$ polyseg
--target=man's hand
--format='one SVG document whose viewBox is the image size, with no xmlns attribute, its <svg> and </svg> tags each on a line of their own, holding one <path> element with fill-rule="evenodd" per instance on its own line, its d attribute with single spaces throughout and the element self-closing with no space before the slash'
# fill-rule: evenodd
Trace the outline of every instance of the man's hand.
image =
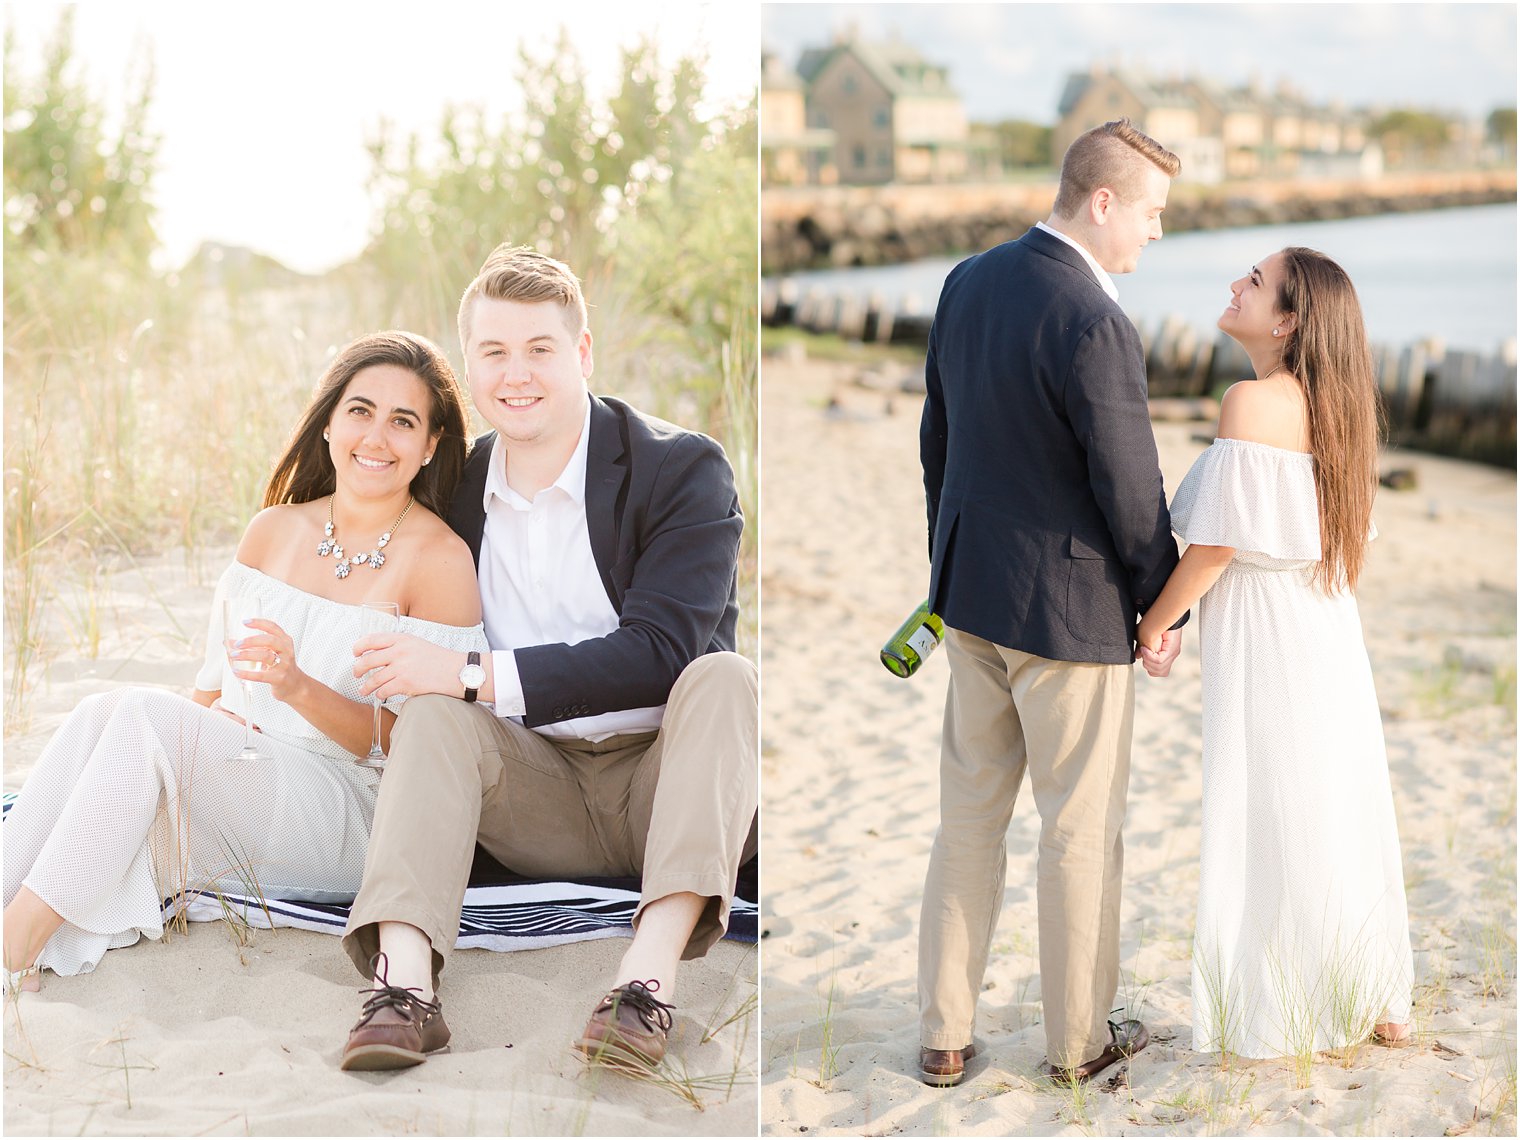
<svg viewBox="0 0 1520 1140">
<path fill-rule="evenodd" d="M 1166 630 L 1161 633 L 1159 650 L 1142 645 L 1135 658 L 1140 661 L 1148 674 L 1153 678 L 1163 678 L 1169 675 L 1172 665 L 1180 652 L 1182 641 L 1181 630 Z"/>
<path fill-rule="evenodd" d="M 431 693 L 462 697 L 463 689 L 458 678 L 467 656 L 414 635 L 383 633 L 361 637 L 352 647 L 357 660 L 353 672 L 361 681 L 361 694 L 367 697 L 378 694 L 381 700 L 400 693 L 409 696 Z"/>
</svg>

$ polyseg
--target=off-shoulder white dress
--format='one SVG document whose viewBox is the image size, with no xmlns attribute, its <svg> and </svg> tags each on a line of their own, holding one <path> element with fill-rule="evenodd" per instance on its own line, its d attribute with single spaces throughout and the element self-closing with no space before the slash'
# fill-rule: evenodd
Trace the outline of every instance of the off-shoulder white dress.
<svg viewBox="0 0 1520 1140">
<path fill-rule="evenodd" d="M 90 697 L 79 704 L 45 747 L 3 825 L 4 899 L 8 905 L 23 884 L 66 919 L 37 961 L 60 975 L 91 971 L 107 950 L 162 934 L 162 902 L 186 893 L 218 891 L 317 901 L 348 901 L 359 888 L 380 775 L 324 736 L 262 685 L 254 684 L 252 716 L 264 761 L 233 761 L 244 740 L 242 725 L 175 692 L 134 686 Z M 223 649 L 221 600 L 232 595 L 257 595 L 264 615 L 292 636 L 300 669 L 345 696 L 360 701 L 351 646 L 362 636 L 361 607 L 320 598 L 234 561 L 219 580 L 197 689 L 222 692 L 222 706 L 244 716 L 242 684 L 233 676 Z M 487 649 L 482 626 L 454 627 L 403 616 L 400 629 L 458 651 Z M 388 701 L 393 711 L 406 698 Z"/>
<path fill-rule="evenodd" d="M 1377 1021 L 1408 1022 L 1413 974 L 1401 859 L 1380 714 L 1355 598 L 1348 590 L 1325 594 L 1310 583 L 1321 549 L 1312 457 L 1306 454 L 1235 439 L 1218 439 L 1203 453 L 1179 486 L 1171 510 L 1173 528 L 1186 542 L 1235 547 L 1235 557 L 1199 604 L 1203 697 L 1203 787 L 1200 883 L 1192 969 L 1194 1049 L 1262 1058 L 1340 1047 L 1365 1038 Z"/>
</svg>

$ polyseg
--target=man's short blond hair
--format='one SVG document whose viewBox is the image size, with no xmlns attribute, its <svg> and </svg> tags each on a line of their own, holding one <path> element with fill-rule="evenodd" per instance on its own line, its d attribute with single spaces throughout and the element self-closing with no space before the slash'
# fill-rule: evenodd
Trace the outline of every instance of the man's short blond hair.
<svg viewBox="0 0 1520 1140">
<path fill-rule="evenodd" d="M 1182 168 L 1179 157 L 1133 126 L 1127 117 L 1105 123 L 1082 134 L 1069 147 L 1063 159 L 1058 192 L 1053 211 L 1060 218 L 1074 218 L 1097 189 L 1107 186 L 1124 202 L 1133 202 L 1143 194 L 1146 164 L 1160 170 L 1170 178 L 1176 178 Z"/>
<path fill-rule="evenodd" d="M 533 303 L 551 302 L 563 306 L 572 335 L 578 337 L 588 324 L 587 309 L 579 279 L 567 265 L 529 247 L 503 243 L 492 251 L 462 295 L 457 318 L 461 349 L 467 351 L 473 303 L 478 297 Z"/>
</svg>

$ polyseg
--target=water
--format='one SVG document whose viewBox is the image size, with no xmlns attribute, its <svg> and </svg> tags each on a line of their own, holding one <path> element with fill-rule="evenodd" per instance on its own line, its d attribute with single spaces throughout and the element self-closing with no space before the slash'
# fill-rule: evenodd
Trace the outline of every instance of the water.
<svg viewBox="0 0 1520 1140">
<path fill-rule="evenodd" d="M 1180 316 L 1202 330 L 1211 330 L 1229 300 L 1229 284 L 1270 253 L 1289 244 L 1306 245 L 1328 254 L 1344 266 L 1358 289 L 1372 342 L 1398 346 L 1429 336 L 1443 337 L 1448 347 L 1488 352 L 1516 334 L 1516 205 L 1502 204 L 1368 218 L 1205 231 L 1168 236 L 1143 252 L 1137 273 L 1115 277 L 1121 304 L 1134 321 L 1152 325 L 1168 315 Z M 790 274 L 804 291 L 816 284 L 827 292 L 866 296 L 876 291 L 895 301 L 914 296 L 925 313 L 933 310 L 944 276 L 962 258 L 948 257 L 890 266 Z"/>
</svg>

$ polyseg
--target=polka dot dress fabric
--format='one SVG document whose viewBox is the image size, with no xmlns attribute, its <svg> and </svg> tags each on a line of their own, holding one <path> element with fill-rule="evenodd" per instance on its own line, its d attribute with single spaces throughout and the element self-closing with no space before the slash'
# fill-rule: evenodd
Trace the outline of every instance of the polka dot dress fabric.
<svg viewBox="0 0 1520 1140">
<path fill-rule="evenodd" d="M 64 976 L 93 970 L 107 949 L 162 935 L 163 900 L 222 890 L 310 901 L 347 901 L 359 887 L 379 778 L 256 683 L 252 713 L 263 761 L 232 760 L 244 742 L 244 726 L 175 692 L 141 687 L 124 688 L 82 700 L 46 746 L 3 824 L 4 900 L 8 905 L 23 883 L 66 920 L 39 956 L 39 964 Z M 235 562 L 219 581 L 198 689 L 222 692 L 223 704 L 242 715 L 242 693 L 222 650 L 221 601 L 226 596 L 256 594 L 264 614 L 292 635 L 301 669 L 348 698 L 360 700 L 351 646 L 362 635 L 360 607 L 316 597 Z M 459 651 L 486 649 L 483 629 L 447 626 L 403 617 L 400 628 Z"/>
<path fill-rule="evenodd" d="M 1365 1039 L 1378 1021 L 1408 1022 L 1413 972 L 1401 860 L 1381 720 L 1355 598 L 1350 592 L 1322 593 L 1310 581 L 1321 547 L 1311 457 L 1249 441 L 1218 439 L 1203 453 L 1180 485 L 1171 508 L 1174 529 L 1186 542 L 1235 547 L 1235 557 L 1199 605 L 1203 691 L 1203 790 L 1200 882 L 1193 959 L 1194 1049 L 1263 1059 L 1339 1047 Z"/>
</svg>

